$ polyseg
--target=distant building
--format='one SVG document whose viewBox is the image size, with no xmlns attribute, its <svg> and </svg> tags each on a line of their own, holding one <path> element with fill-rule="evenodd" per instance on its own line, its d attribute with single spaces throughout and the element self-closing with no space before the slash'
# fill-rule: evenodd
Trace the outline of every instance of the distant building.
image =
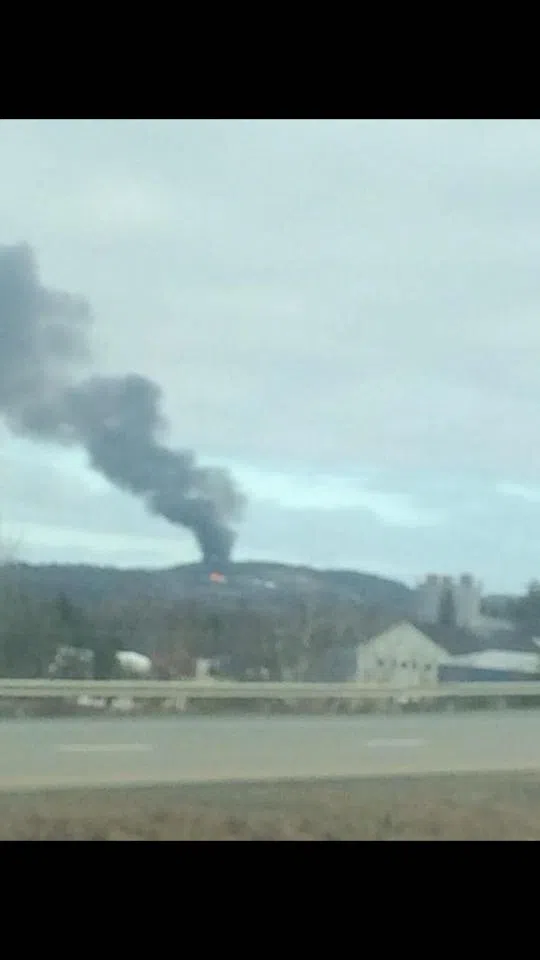
<svg viewBox="0 0 540 960">
<path fill-rule="evenodd" d="M 463 574 L 457 581 L 450 577 L 433 574 L 429 574 L 424 581 L 416 588 L 414 618 L 423 623 L 432 624 L 442 622 L 463 629 L 473 629 L 481 617 L 482 585 L 469 574 Z M 449 623 L 449 613 L 451 609 L 453 624 Z"/>
<path fill-rule="evenodd" d="M 392 626 L 370 639 L 357 649 L 357 680 L 362 683 L 408 688 L 420 686 L 427 687 L 437 682 L 437 670 L 438 664 L 448 659 L 447 651 L 438 645 L 428 636 L 412 623 L 402 622 Z"/>
<path fill-rule="evenodd" d="M 430 623 L 438 622 L 443 589 L 442 582 L 442 578 L 435 574 L 429 574 L 425 579 L 423 583 L 419 584 L 415 593 L 413 615 L 423 622 Z"/>
</svg>

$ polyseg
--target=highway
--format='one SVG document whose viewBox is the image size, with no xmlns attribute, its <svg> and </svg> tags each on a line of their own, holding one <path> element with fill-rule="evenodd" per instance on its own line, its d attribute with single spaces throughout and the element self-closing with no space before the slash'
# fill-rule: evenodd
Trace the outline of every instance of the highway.
<svg viewBox="0 0 540 960">
<path fill-rule="evenodd" d="M 385 715 L 353 717 L 198 717 L 8 720 L 0 722 L 0 791 L 13 791 L 85 786 L 112 786 L 196 783 L 218 781 L 361 777 L 459 772 L 489 772 L 540 770 L 540 710 L 447 714 Z"/>
</svg>

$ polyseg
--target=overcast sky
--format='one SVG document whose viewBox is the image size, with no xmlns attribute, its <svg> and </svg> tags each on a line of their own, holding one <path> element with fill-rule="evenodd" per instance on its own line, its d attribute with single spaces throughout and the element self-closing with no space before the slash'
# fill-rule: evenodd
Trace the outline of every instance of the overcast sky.
<svg viewBox="0 0 540 960">
<path fill-rule="evenodd" d="M 237 558 L 270 558 L 379 572 L 413 582 L 427 571 L 476 573 L 490 589 L 515 589 L 540 572 L 540 121 L 180 120 L 3 120 L 0 124 L 0 243 L 29 242 L 36 250 L 43 284 L 86 296 L 94 312 L 94 367 L 101 372 L 137 371 L 155 379 L 163 388 L 173 444 L 194 448 L 204 462 L 229 465 L 250 498 L 236 547 Z M 28 559 L 160 566 L 197 558 L 192 536 L 144 513 L 142 506 L 89 471 L 83 455 L 14 438 L 0 430 L 2 491 L 0 510 L 3 539 Z"/>
</svg>

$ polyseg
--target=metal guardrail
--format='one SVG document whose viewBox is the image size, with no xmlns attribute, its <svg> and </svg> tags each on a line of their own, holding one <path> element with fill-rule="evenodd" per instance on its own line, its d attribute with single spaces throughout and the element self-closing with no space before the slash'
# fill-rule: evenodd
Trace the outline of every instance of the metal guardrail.
<svg viewBox="0 0 540 960">
<path fill-rule="evenodd" d="M 165 681 L 147 680 L 103 680 L 21 679 L 0 678 L 0 699 L 22 699 L 77 698 L 83 696 L 119 699 L 169 700 L 185 697 L 189 699 L 296 700 L 341 700 L 348 701 L 405 699 L 414 700 L 435 700 L 457 698 L 491 698 L 540 697 L 540 681 L 534 680 L 516 683 L 504 681 L 450 682 L 428 687 L 401 687 L 379 686 L 354 683 L 258 682 L 232 682 L 224 681 L 204 682 L 192 680 Z"/>
</svg>

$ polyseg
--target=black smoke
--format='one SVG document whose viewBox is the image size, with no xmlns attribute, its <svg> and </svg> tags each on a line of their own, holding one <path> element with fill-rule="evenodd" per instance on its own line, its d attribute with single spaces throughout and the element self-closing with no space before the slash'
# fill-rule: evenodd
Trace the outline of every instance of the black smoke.
<svg viewBox="0 0 540 960">
<path fill-rule="evenodd" d="M 164 441 L 167 426 L 161 411 L 161 391 L 150 379 L 131 373 L 119 377 L 101 376 L 82 377 L 90 357 L 91 310 L 83 299 L 43 288 L 32 251 L 27 245 L 0 246 L 0 414 L 12 431 L 45 441 L 84 447 L 91 466 L 120 488 L 141 498 L 151 512 L 191 530 L 199 543 L 205 564 L 222 569 L 228 561 L 234 538 L 234 525 L 242 511 L 243 499 L 226 470 L 198 466 L 193 452 L 169 450 Z"/>
</svg>

